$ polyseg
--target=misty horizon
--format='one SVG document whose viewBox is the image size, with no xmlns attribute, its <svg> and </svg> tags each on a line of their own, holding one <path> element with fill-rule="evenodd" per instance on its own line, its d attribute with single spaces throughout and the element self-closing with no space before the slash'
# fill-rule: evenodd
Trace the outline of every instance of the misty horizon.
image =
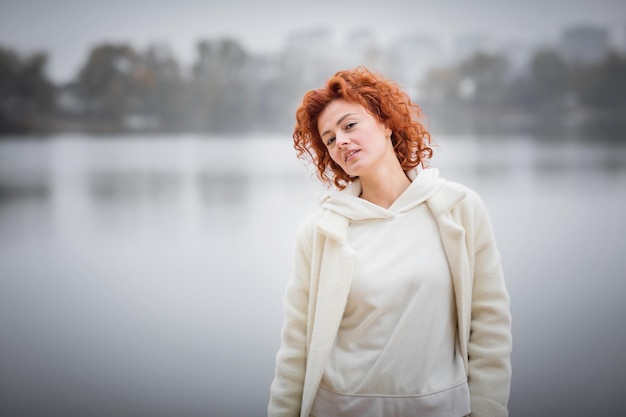
<svg viewBox="0 0 626 417">
<path fill-rule="evenodd" d="M 49 58 L 47 72 L 55 82 L 65 82 L 75 76 L 93 47 L 101 43 L 127 44 L 137 49 L 143 49 L 155 44 L 168 46 L 177 60 L 184 66 L 191 64 L 196 56 L 196 45 L 200 40 L 229 39 L 237 41 L 249 53 L 255 55 L 276 55 L 287 47 L 290 38 L 315 31 L 329 30 L 338 45 L 351 33 L 363 30 L 371 32 L 379 46 L 383 48 L 406 37 L 419 36 L 431 38 L 445 49 L 453 48 L 459 37 L 487 36 L 500 43 L 516 43 L 529 48 L 557 44 L 563 31 L 573 26 L 583 25 L 604 28 L 608 31 L 612 45 L 619 49 L 626 50 L 626 5 L 619 1 L 605 0 L 592 3 L 583 1 L 540 3 L 531 1 L 502 3 L 494 0 L 482 0 L 468 4 L 455 0 L 439 5 L 408 3 L 402 0 L 387 1 L 385 8 L 377 8 L 349 1 L 336 6 L 324 0 L 313 5 L 271 0 L 261 3 L 239 0 L 225 4 L 221 2 L 186 0 L 170 4 L 163 2 L 83 2 L 68 0 L 59 1 L 48 11 L 45 3 L 38 0 L 1 0 L 0 5 L 0 45 L 15 49 L 21 53 L 46 52 Z"/>
</svg>

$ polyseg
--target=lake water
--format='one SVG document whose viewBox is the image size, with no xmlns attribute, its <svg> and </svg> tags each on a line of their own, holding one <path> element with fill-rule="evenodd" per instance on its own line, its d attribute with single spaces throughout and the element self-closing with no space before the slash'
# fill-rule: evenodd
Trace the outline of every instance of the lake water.
<svg viewBox="0 0 626 417">
<path fill-rule="evenodd" d="M 316 205 L 314 194 L 321 189 L 309 169 L 296 159 L 288 134 L 283 137 L 246 137 L 158 136 L 94 137 L 66 135 L 48 138 L 8 139 L 0 142 L 0 414 L 27 416 L 264 416 L 282 321 L 282 296 L 289 276 L 295 229 Z M 481 142 L 474 137 L 435 137 L 439 145 L 433 162 L 444 178 L 464 183 L 478 191 L 487 204 L 503 259 L 514 319 L 513 385 L 510 406 L 511 416 L 613 416 L 623 408 L 626 335 L 626 248 L 626 146 L 539 141 L 524 137 L 500 137 Z"/>
</svg>

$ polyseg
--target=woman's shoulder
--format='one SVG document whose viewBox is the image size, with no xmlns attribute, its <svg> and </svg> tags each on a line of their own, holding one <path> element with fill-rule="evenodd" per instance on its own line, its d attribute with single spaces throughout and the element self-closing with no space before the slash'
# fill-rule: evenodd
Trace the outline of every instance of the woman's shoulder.
<svg viewBox="0 0 626 417">
<path fill-rule="evenodd" d="M 480 196 L 477 191 L 470 187 L 464 184 L 458 182 L 446 180 L 443 185 L 443 188 L 459 194 L 461 195 L 466 202 L 479 202 L 482 200 Z"/>
<path fill-rule="evenodd" d="M 461 183 L 444 179 L 438 191 L 431 196 L 428 201 L 430 208 L 436 213 L 448 212 L 449 210 L 460 209 L 464 211 L 470 209 L 483 205 L 480 195 L 473 189 Z"/>
<path fill-rule="evenodd" d="M 479 225 L 489 223 L 489 212 L 483 199 L 477 191 L 466 185 L 452 181 L 446 181 L 442 188 L 442 192 L 452 195 L 456 195 L 456 201 L 448 207 L 453 214 L 465 224 L 472 224 Z"/>
</svg>

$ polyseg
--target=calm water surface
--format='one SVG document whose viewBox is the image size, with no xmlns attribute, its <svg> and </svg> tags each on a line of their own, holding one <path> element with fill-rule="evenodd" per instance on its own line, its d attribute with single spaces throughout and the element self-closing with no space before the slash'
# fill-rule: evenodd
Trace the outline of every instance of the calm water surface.
<svg viewBox="0 0 626 417">
<path fill-rule="evenodd" d="M 296 160 L 288 137 L 234 138 L 187 136 L 164 137 L 91 137 L 67 136 L 0 141 L 0 406 L 3 415 L 210 416 L 264 416 L 282 319 L 281 299 L 289 274 L 295 229 L 316 205 L 315 194 L 321 189 L 306 166 Z M 503 258 L 514 318 L 514 377 L 510 407 L 512 416 L 608 416 L 623 408 L 626 332 L 624 299 L 626 260 L 623 241 L 626 230 L 626 147 L 539 143 L 528 138 L 504 137 L 482 142 L 470 137 L 441 137 L 433 163 L 444 177 L 476 188 L 487 204 Z"/>
</svg>

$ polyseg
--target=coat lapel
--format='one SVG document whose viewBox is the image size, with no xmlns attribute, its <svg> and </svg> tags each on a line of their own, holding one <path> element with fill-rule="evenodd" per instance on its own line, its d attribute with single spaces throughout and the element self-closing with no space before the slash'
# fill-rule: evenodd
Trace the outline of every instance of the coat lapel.
<svg viewBox="0 0 626 417">
<path fill-rule="evenodd" d="M 326 235 L 320 269 L 315 311 L 316 316 L 314 322 L 309 349 L 303 396 L 302 411 L 303 415 L 308 415 L 323 375 L 324 367 L 329 353 L 335 340 L 336 335 L 343 316 L 350 288 L 356 254 L 346 245 L 346 236 L 349 224 L 349 220 L 345 217 L 331 211 L 327 211 L 318 222 L 317 226 L 320 232 Z"/>
<path fill-rule="evenodd" d="M 463 227 L 455 221 L 452 212 L 454 206 L 465 197 L 465 192 L 448 187 L 442 189 L 427 201 L 430 208 L 436 218 L 452 276 L 457 314 L 457 323 L 461 353 L 465 361 L 466 373 L 467 371 L 467 343 L 469 339 L 469 331 L 471 296 L 471 281 L 468 255 L 466 249 L 466 233 Z"/>
</svg>

